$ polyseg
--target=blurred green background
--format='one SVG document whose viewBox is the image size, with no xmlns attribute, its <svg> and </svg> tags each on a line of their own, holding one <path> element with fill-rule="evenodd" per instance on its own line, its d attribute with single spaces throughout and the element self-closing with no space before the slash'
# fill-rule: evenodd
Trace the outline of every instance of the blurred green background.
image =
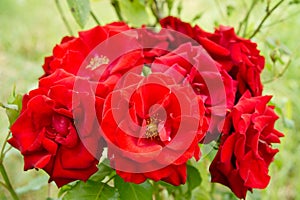
<svg viewBox="0 0 300 200">
<path fill-rule="evenodd" d="M 270 18 L 269 25 L 253 39 L 258 43 L 263 55 L 267 58 L 268 63 L 262 77 L 263 80 L 269 80 L 277 72 L 281 70 L 283 65 L 279 62 L 275 68 L 271 67 L 270 53 L 279 51 L 285 52 L 286 56 L 292 56 L 292 62 L 284 76 L 273 82 L 265 84 L 264 94 L 274 94 L 273 103 L 278 107 L 277 111 L 281 118 L 277 124 L 277 128 L 286 134 L 279 146 L 280 151 L 270 169 L 271 181 L 269 187 L 264 190 L 255 190 L 253 194 L 248 193 L 249 199 L 274 199 L 289 200 L 300 199 L 300 135 L 298 131 L 300 127 L 300 106 L 298 98 L 300 98 L 300 58 L 300 44 L 299 39 L 300 15 L 296 15 L 300 10 L 300 6 L 296 5 L 281 8 Z M 56 8 L 54 1 L 22 0 L 0 0 L 0 102 L 7 102 L 15 84 L 18 93 L 25 93 L 37 86 L 37 80 L 42 74 L 42 66 L 44 57 L 50 55 L 55 44 L 59 43 L 62 37 L 68 34 Z M 186 21 L 191 21 L 197 15 L 201 13 L 201 17 L 193 22 L 198 24 L 206 30 L 213 31 L 214 24 L 225 24 L 237 27 L 239 22 L 246 11 L 247 1 L 231 1 L 183 0 L 181 18 Z M 11 150 L 4 161 L 13 185 L 23 199 L 45 199 L 50 196 L 56 198 L 57 190 L 56 185 L 47 183 L 48 176 L 40 171 L 32 170 L 24 173 L 22 158 L 17 150 Z M 102 24 L 118 20 L 108 0 L 92 1 L 92 8 Z M 0 108 L 0 147 L 8 130 L 8 122 L 4 110 Z M 263 4 L 251 13 L 249 27 L 253 28 L 264 15 L 264 9 Z M 65 1 L 61 1 L 64 11 L 74 31 L 81 30 L 70 14 Z M 0 186 L 0 199 L 10 199 L 9 194 Z M 93 20 L 89 19 L 86 28 L 94 26 Z M 228 190 L 220 186 L 221 190 Z"/>
</svg>

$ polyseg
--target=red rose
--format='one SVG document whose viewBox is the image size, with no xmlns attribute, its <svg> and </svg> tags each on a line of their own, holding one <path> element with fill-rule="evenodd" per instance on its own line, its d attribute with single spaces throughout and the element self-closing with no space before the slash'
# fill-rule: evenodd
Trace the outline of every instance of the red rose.
<svg viewBox="0 0 300 200">
<path fill-rule="evenodd" d="M 103 130 L 104 137 L 107 141 L 109 158 L 112 166 L 116 171 L 124 180 L 136 183 L 140 183 L 144 181 L 148 178 L 156 181 L 161 180 L 168 182 L 174 185 L 178 185 L 186 182 L 186 164 L 187 160 L 194 156 L 198 161 L 200 154 L 198 143 L 204 136 L 207 129 L 204 120 L 204 108 L 201 98 L 195 95 L 192 89 L 188 87 L 178 85 L 172 78 L 160 73 L 153 73 L 146 77 L 131 73 L 128 73 L 114 91 L 109 95 L 105 102 L 101 126 Z"/>
<path fill-rule="evenodd" d="M 174 30 L 183 34 L 189 36 L 189 37 L 194 39 L 195 37 L 195 32 L 193 27 L 188 23 L 182 21 L 178 18 L 170 16 L 165 18 L 164 18 L 160 20 L 160 24 L 163 28 L 170 29 Z"/>
<path fill-rule="evenodd" d="M 170 31 L 166 31 L 162 30 L 158 33 L 150 29 L 143 27 L 142 29 L 138 29 L 139 41 L 143 49 L 143 53 L 145 58 L 144 64 L 151 64 L 155 58 L 156 57 L 163 55 L 169 52 L 170 48 L 169 50 L 171 36 L 169 32 Z"/>
<path fill-rule="evenodd" d="M 261 71 L 264 67 L 264 57 L 261 56 L 256 44 L 249 40 L 238 37 L 235 33 L 233 28 L 222 26 L 213 33 L 204 32 L 199 26 L 192 27 L 190 24 L 183 22 L 179 19 L 172 17 L 168 17 L 161 20 L 162 27 L 172 29 L 185 34 L 195 40 L 201 45 L 202 45 L 215 61 L 219 62 L 222 66 L 230 75 L 235 80 L 237 80 L 238 93 L 237 97 L 240 98 L 245 91 L 249 90 L 253 96 L 260 96 L 262 93 L 262 86 L 260 78 Z"/>
<path fill-rule="evenodd" d="M 184 83 L 186 82 L 191 85 L 194 90 L 195 94 L 200 95 L 204 102 L 206 111 L 206 116 L 209 120 L 210 126 L 209 134 L 206 134 L 205 143 L 218 138 L 222 128 L 224 118 L 226 114 L 226 109 L 231 109 L 234 105 L 236 89 L 236 81 L 232 80 L 232 79 L 225 70 L 220 67 L 218 63 L 213 60 L 205 51 L 201 46 L 193 46 L 189 43 L 186 43 L 169 53 L 160 57 L 157 57 L 151 67 L 153 72 L 162 72 L 175 78 L 180 83 Z"/>
<path fill-rule="evenodd" d="M 194 46 L 193 47 L 191 43 L 187 43 L 180 46 L 172 52 L 156 58 L 154 62 L 151 67 L 153 72 L 162 72 L 174 77 L 175 78 L 179 75 L 181 76 L 176 79 L 180 82 L 188 81 L 192 86 L 196 94 L 201 95 L 204 100 L 206 107 L 211 107 L 212 103 L 211 96 L 216 97 L 214 96 L 224 94 L 224 97 L 214 99 L 220 102 L 214 102 L 215 105 L 217 105 L 222 101 L 226 100 L 226 104 L 227 108 L 232 108 L 234 104 L 236 88 L 236 82 L 230 77 L 226 71 L 220 68 L 219 64 L 212 59 L 204 50 L 204 49 L 198 46 Z M 211 87 L 211 91 L 209 91 L 209 87 Z"/>
<path fill-rule="evenodd" d="M 33 90 L 27 95 L 23 96 L 23 105 L 21 113 L 17 120 L 11 127 L 12 137 L 9 141 L 11 145 L 20 150 L 24 158 L 24 169 L 26 170 L 34 168 L 39 169 L 44 169 L 50 176 L 50 181 L 55 181 L 58 187 L 75 180 L 81 180 L 86 181 L 91 175 L 97 171 L 97 165 L 98 161 L 86 148 L 79 137 L 74 124 L 73 111 L 78 112 L 86 109 L 82 106 L 82 102 L 77 102 L 72 104 L 72 100 L 74 93 L 73 89 L 75 76 L 62 70 L 56 70 L 54 73 L 40 80 L 38 89 Z M 85 122 L 85 133 L 88 134 L 93 128 L 94 119 L 86 118 L 90 115 L 83 115 L 81 120 Z M 93 136 L 92 139 L 87 138 L 91 146 L 97 146 L 102 152 L 102 146 L 101 141 Z M 104 101 L 101 97 L 96 97 L 96 104 L 99 108 Z M 103 89 L 102 92 L 107 91 Z"/>
<path fill-rule="evenodd" d="M 55 46 L 53 50 L 53 55 L 45 58 L 45 62 L 43 66 L 44 71 L 46 76 L 52 73 L 57 69 L 63 69 L 68 72 L 76 75 L 83 62 L 88 55 L 98 45 L 109 38 L 117 34 L 131 29 L 123 22 L 116 22 L 103 26 L 97 26 L 89 30 L 79 32 L 79 37 L 66 37 L 62 39 L 61 44 Z M 105 59 L 107 57 L 103 57 L 102 63 L 98 65 L 106 64 L 110 61 Z M 96 72 L 92 72 L 96 66 L 91 68 L 91 74 Z M 98 55 L 99 59 L 103 55 Z M 126 41 L 123 42 L 126 43 Z"/>
<path fill-rule="evenodd" d="M 238 198 L 245 198 L 247 190 L 252 191 L 252 188 L 264 188 L 268 185 L 270 178 L 268 174 L 268 168 L 278 150 L 271 147 L 272 143 L 280 143 L 279 137 L 283 137 L 283 134 L 274 129 L 274 124 L 278 117 L 274 112 L 272 107 L 267 105 L 272 96 L 267 96 L 251 97 L 250 92 L 246 92 L 228 116 L 225 123 L 224 135 L 222 135 L 219 150 L 210 167 L 210 172 L 212 176 L 212 182 L 217 182 L 228 186 L 235 194 Z"/>
<path fill-rule="evenodd" d="M 220 56 L 218 60 L 216 57 L 216 60 L 223 64 L 228 72 L 234 79 L 238 81 L 238 86 L 239 96 L 242 96 L 245 91 L 249 90 L 253 96 L 260 96 L 262 93 L 262 84 L 260 79 L 260 75 L 264 67 L 265 62 L 264 57 L 261 56 L 259 51 L 257 48 L 257 44 L 252 42 L 249 40 L 238 37 L 235 33 L 233 28 L 231 27 L 220 26 L 220 28 L 216 30 L 214 35 L 209 39 L 224 47 L 230 51 L 230 57 L 228 58 Z M 231 60 L 232 64 L 225 66 L 229 59 Z"/>
</svg>

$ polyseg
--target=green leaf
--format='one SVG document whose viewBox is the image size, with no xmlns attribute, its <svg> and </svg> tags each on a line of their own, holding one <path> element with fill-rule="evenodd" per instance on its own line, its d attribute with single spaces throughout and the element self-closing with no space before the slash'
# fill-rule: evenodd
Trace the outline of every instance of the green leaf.
<svg viewBox="0 0 300 200">
<path fill-rule="evenodd" d="M 85 183 L 81 181 L 80 181 L 70 190 L 64 195 L 63 200 L 72 200 L 76 199 L 85 200 L 112 200 L 119 199 L 119 195 L 118 191 L 114 188 L 111 187 L 106 184 L 101 182 L 97 182 L 90 180 L 89 180 Z"/>
<path fill-rule="evenodd" d="M 10 126 L 15 122 L 19 115 L 22 107 L 22 95 L 17 95 L 13 94 L 12 100 L 6 104 L 0 103 L 0 106 L 6 109 L 6 113 L 8 117 L 10 125 Z"/>
<path fill-rule="evenodd" d="M 115 187 L 118 188 L 120 195 L 120 199 L 123 200 L 147 200 L 147 199 L 151 200 L 152 198 L 153 189 L 152 185 L 148 182 L 147 181 L 141 184 L 137 184 L 125 182 L 124 181 L 121 177 L 117 176 L 115 178 Z"/>
<path fill-rule="evenodd" d="M 158 184 L 162 186 L 167 190 L 169 194 L 174 193 L 175 193 L 175 192 L 177 189 L 180 193 L 181 191 L 181 186 L 175 186 L 170 184 L 163 181 L 159 181 Z"/>
<path fill-rule="evenodd" d="M 64 194 L 70 190 L 75 186 L 76 186 L 76 185 L 78 181 L 73 181 L 75 182 L 68 183 L 68 184 L 63 186 L 59 189 L 58 196 L 59 197 L 63 196 L 63 194 Z"/>
<path fill-rule="evenodd" d="M 197 187 L 201 185 L 202 180 L 201 176 L 198 170 L 194 167 L 190 165 L 187 165 L 187 181 L 189 190 L 191 191 Z"/>
<path fill-rule="evenodd" d="M 140 26 L 144 24 L 148 24 L 149 22 L 149 17 L 147 13 L 145 5 L 138 0 L 118 0 L 121 11 L 123 17 L 124 16 L 128 21 L 128 22 L 134 26 Z"/>
<path fill-rule="evenodd" d="M 68 4 L 73 16 L 75 19 L 78 25 L 83 29 L 86 24 L 90 15 L 91 8 L 90 7 L 90 1 L 88 0 L 67 0 Z"/>
<path fill-rule="evenodd" d="M 90 181 L 91 180 L 99 182 L 102 181 L 105 177 L 110 175 L 110 174 L 115 171 L 110 167 L 103 162 L 98 165 L 98 171 L 90 177 Z"/>
</svg>

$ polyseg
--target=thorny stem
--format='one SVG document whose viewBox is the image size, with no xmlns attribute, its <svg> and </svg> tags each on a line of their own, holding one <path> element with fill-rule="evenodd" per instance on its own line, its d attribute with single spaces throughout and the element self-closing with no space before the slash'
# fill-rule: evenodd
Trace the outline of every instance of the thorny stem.
<svg viewBox="0 0 300 200">
<path fill-rule="evenodd" d="M 269 9 L 269 3 L 267 6 L 266 13 L 264 17 L 260 23 L 254 31 L 249 38 L 250 39 L 252 39 L 261 29 L 263 25 L 270 15 L 284 2 L 284 0 L 280 0 L 273 8 Z"/>
<path fill-rule="evenodd" d="M 97 18 L 94 12 L 92 11 L 90 11 L 90 13 L 93 19 L 96 23 L 97 25 L 101 25 L 101 24 Z"/>
<path fill-rule="evenodd" d="M 60 14 L 61 18 L 63 21 L 70 35 L 74 35 L 73 34 L 72 30 L 63 12 L 63 10 L 60 4 L 59 0 L 55 0 L 55 3 L 58 10 Z"/>
</svg>

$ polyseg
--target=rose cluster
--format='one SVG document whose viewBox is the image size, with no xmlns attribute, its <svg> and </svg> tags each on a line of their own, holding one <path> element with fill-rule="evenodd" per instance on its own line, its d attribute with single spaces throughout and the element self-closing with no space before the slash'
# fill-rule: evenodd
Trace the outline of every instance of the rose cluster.
<svg viewBox="0 0 300 200">
<path fill-rule="evenodd" d="M 255 43 L 236 35 L 233 28 L 221 26 L 212 33 L 204 31 L 198 26 L 192 26 L 172 16 L 160 20 L 161 30 L 157 32 L 143 27 L 139 29 L 133 28 L 122 22 L 117 22 L 80 32 L 78 37 L 65 37 L 53 50 L 53 55 L 46 58 L 43 67 L 45 73 L 39 80 L 38 88 L 24 95 L 21 114 L 11 128 L 12 137 L 8 142 L 20 151 L 24 157 L 24 169 L 44 169 L 59 187 L 75 180 L 86 180 L 97 171 L 97 165 L 103 153 L 103 148 L 107 148 L 107 157 L 118 175 L 128 182 L 141 183 L 148 179 L 164 181 L 174 185 L 185 184 L 187 176 L 187 161 L 192 158 L 199 160 L 201 156 L 199 145 L 215 141 L 219 144 L 218 151 L 210 167 L 212 181 L 227 185 L 238 198 L 245 198 L 247 191 L 256 188 L 265 188 L 269 182 L 268 168 L 278 150 L 272 147 L 272 143 L 279 143 L 283 134 L 273 128 L 278 117 L 274 112 L 274 107 L 267 105 L 272 96 L 262 96 L 263 87 L 260 78 L 264 65 L 264 60 Z"/>
</svg>

